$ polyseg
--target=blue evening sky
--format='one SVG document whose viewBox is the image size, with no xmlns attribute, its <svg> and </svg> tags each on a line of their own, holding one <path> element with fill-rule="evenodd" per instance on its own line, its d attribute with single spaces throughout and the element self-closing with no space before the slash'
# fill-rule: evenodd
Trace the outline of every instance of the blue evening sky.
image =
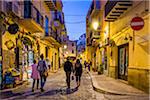
<svg viewBox="0 0 150 100">
<path fill-rule="evenodd" d="M 91 4 L 92 0 L 62 0 L 63 2 L 63 9 L 65 17 L 65 22 L 67 30 L 67 34 L 69 35 L 69 39 L 72 40 L 78 40 L 80 36 L 81 35 L 86 32 L 86 16 L 89 8 Z"/>
</svg>

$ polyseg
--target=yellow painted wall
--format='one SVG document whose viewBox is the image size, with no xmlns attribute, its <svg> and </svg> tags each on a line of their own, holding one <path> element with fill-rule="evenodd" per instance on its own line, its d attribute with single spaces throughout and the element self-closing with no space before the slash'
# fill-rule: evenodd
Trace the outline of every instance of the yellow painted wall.
<svg viewBox="0 0 150 100">
<path fill-rule="evenodd" d="M 110 23 L 110 39 L 112 39 L 114 40 L 116 45 L 112 47 L 109 47 L 108 56 L 109 56 L 111 52 L 109 51 L 112 51 L 112 56 L 109 57 L 110 62 L 109 60 L 110 65 L 109 69 L 109 73 L 111 77 L 116 77 L 118 72 L 117 73 L 118 61 L 118 49 L 117 47 L 123 44 L 129 43 L 129 57 L 128 76 L 128 83 L 138 88 L 147 92 L 150 92 L 148 91 L 149 87 L 149 79 L 148 81 L 150 74 L 149 75 L 150 67 L 150 50 L 149 52 L 150 40 L 149 25 L 149 20 L 150 16 L 146 13 L 144 13 L 145 9 L 146 8 L 148 8 L 147 3 L 148 5 L 149 1 L 143 2 L 145 1 L 134 1 L 133 3 L 133 7 L 119 18 L 115 21 Z M 143 18 L 145 23 L 143 29 L 139 30 L 140 31 L 135 31 L 135 36 L 134 38 L 133 35 L 133 31 L 130 26 L 130 22 L 134 16 L 138 16 Z M 132 38 L 133 36 L 132 40 L 124 40 L 126 36 L 129 37 L 130 35 Z M 133 41 L 135 37 L 135 43 L 133 45 Z M 107 24 L 105 27 L 109 27 Z M 145 6 L 146 4 L 146 7 Z"/>
<path fill-rule="evenodd" d="M 6 69 L 7 70 L 10 66 L 12 67 L 16 66 L 14 64 L 15 60 L 15 56 L 14 49 L 10 50 L 9 51 L 5 44 L 7 40 L 8 42 L 9 40 L 13 41 L 13 42 L 16 47 L 16 35 L 12 35 L 6 31 L 4 35 L 2 37 L 2 45 L 3 59 L 3 71 L 4 73 Z"/>
</svg>

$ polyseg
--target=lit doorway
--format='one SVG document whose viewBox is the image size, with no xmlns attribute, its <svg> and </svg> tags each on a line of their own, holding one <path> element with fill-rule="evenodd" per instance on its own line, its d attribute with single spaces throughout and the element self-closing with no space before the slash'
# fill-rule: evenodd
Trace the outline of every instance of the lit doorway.
<svg viewBox="0 0 150 100">
<path fill-rule="evenodd" d="M 118 78 L 120 79 L 127 80 L 128 72 L 128 66 L 129 60 L 128 62 L 129 58 L 129 48 L 128 44 L 124 44 L 126 45 L 122 45 L 118 47 Z"/>
</svg>

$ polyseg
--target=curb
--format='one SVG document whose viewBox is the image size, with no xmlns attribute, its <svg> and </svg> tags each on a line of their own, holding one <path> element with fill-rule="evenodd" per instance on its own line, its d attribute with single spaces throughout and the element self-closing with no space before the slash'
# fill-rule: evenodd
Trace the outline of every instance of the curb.
<svg viewBox="0 0 150 100">
<path fill-rule="evenodd" d="M 125 95 L 127 94 L 122 94 L 110 92 L 103 89 L 97 88 L 94 84 L 93 80 L 89 71 L 86 72 L 89 74 L 92 84 L 93 90 L 94 90 L 100 93 L 106 94 L 119 95 Z"/>
<path fill-rule="evenodd" d="M 114 95 L 125 95 L 123 96 L 127 95 L 134 96 L 140 96 L 138 95 L 142 96 L 146 96 L 146 94 L 138 94 L 124 93 L 117 93 L 113 91 L 109 91 L 99 87 L 99 88 L 96 86 L 94 84 L 91 73 L 90 72 L 86 70 L 86 71 L 89 75 L 92 83 L 93 90 L 94 90 L 100 93 Z"/>
</svg>

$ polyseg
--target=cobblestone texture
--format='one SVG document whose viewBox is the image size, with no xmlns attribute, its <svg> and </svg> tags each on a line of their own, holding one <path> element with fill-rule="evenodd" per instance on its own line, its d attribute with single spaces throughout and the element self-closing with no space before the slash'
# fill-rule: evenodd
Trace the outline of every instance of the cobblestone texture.
<svg viewBox="0 0 150 100">
<path fill-rule="evenodd" d="M 40 90 L 35 90 L 35 92 L 31 92 L 31 84 L 28 85 L 17 89 L 18 90 L 14 90 L 9 93 L 1 93 L 1 99 L 8 100 L 36 100 L 34 99 L 39 100 L 148 100 L 148 97 L 144 97 L 140 96 L 139 97 L 131 96 L 126 96 L 114 95 L 110 95 L 99 93 L 93 90 L 93 89 L 90 77 L 89 76 L 85 70 L 83 73 L 80 87 L 77 90 L 76 85 L 76 84 L 75 80 L 72 80 L 71 83 L 71 89 L 69 90 L 67 89 L 65 81 L 65 75 L 64 71 L 61 70 L 56 73 L 49 76 L 46 83 L 45 88 L 44 86 L 45 91 L 41 93 Z"/>
</svg>

